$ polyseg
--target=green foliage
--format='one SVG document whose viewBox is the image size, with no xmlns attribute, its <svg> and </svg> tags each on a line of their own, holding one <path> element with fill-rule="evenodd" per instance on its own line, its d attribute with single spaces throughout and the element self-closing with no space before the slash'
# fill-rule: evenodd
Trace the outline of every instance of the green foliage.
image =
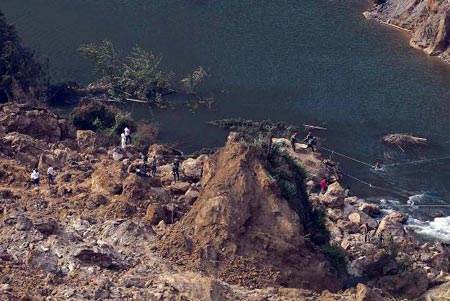
<svg viewBox="0 0 450 301">
<path fill-rule="evenodd" d="M 120 135 L 124 131 L 125 127 L 128 127 L 133 134 L 137 130 L 137 126 L 135 122 L 129 113 L 116 112 L 114 125 L 111 130 L 112 134 L 116 135 Z"/>
<path fill-rule="evenodd" d="M 347 259 L 345 250 L 344 250 L 338 246 L 333 246 L 329 244 L 324 244 L 326 245 L 321 246 L 321 250 L 328 258 L 330 262 L 333 266 L 339 270 L 345 270 L 346 268 L 347 263 Z"/>
<path fill-rule="evenodd" d="M 162 58 L 137 46 L 133 48 L 130 54 L 124 57 L 119 56 L 111 41 L 103 41 L 99 44 L 92 44 L 82 45 L 79 49 L 80 53 L 95 64 L 95 72 L 101 83 L 112 86 L 110 93 L 115 97 L 122 98 L 134 98 L 152 101 L 165 89 L 169 88 L 169 76 L 160 69 L 160 63 Z"/>
<path fill-rule="evenodd" d="M 275 122 L 268 120 L 258 121 L 248 120 L 237 118 L 239 119 L 228 119 L 216 120 L 208 122 L 209 125 L 212 125 L 217 127 L 252 135 L 260 134 L 262 135 L 267 134 L 271 134 L 278 137 L 288 137 L 294 132 L 298 132 L 302 131 L 302 128 L 297 126 L 292 125 L 282 122 Z"/>
<path fill-rule="evenodd" d="M 21 45 L 21 41 L 14 27 L 6 22 L 6 18 L 0 10 L 0 102 L 6 101 L 21 97 L 30 93 L 38 87 L 45 74 L 43 65 L 39 63 L 35 52 Z"/>
<path fill-rule="evenodd" d="M 185 78 L 180 81 L 180 83 L 185 91 L 190 94 L 194 93 L 194 91 L 197 85 L 204 81 L 204 80 L 208 75 L 207 71 L 201 66 L 198 67 L 198 68 L 194 70 L 192 74 L 187 75 Z"/>
</svg>

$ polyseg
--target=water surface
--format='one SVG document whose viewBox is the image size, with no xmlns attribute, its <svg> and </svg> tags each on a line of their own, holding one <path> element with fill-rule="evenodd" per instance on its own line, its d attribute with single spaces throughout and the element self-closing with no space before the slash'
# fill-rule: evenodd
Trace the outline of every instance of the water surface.
<svg viewBox="0 0 450 301">
<path fill-rule="evenodd" d="M 0 6 L 10 21 L 16 24 L 26 44 L 35 48 L 50 59 L 55 80 L 71 79 L 86 82 L 92 80 L 91 67 L 75 51 L 81 44 L 108 39 L 127 52 L 135 43 L 164 56 L 164 70 L 175 71 L 175 80 L 201 64 L 209 69 L 211 76 L 202 88 L 203 93 L 215 96 L 218 105 L 214 112 L 200 111 L 194 114 L 180 111 L 152 113 L 141 106 L 132 109 L 142 116 L 153 116 L 161 123 L 162 137 L 167 141 L 176 141 L 187 152 L 206 146 L 215 146 L 223 143 L 226 135 L 223 131 L 205 126 L 206 120 L 229 117 L 282 120 L 297 124 L 305 123 L 326 126 L 328 130 L 320 133 L 323 145 L 371 164 L 379 160 L 395 162 L 450 156 L 450 67 L 409 47 L 407 34 L 363 18 L 362 13 L 369 3 L 361 0 L 336 1 L 320 0 L 248 1 L 236 0 L 218 1 L 133 0 L 2 0 Z M 350 185 L 354 193 L 366 197 L 397 199 L 404 201 L 411 195 L 424 194 L 424 202 L 450 202 L 450 160 L 391 167 L 382 172 L 375 172 L 362 164 L 343 159 L 342 166 L 345 172 L 363 181 L 383 188 L 373 188 L 347 177 L 346 184 Z M 430 138 L 432 146 L 402 153 L 382 145 L 379 140 L 380 136 L 393 132 L 406 132 Z"/>
</svg>

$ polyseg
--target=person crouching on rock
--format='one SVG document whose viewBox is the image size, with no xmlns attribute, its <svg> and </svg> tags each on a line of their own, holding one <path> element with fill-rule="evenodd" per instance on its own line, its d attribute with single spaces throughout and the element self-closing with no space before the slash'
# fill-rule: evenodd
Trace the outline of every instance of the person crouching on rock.
<svg viewBox="0 0 450 301">
<path fill-rule="evenodd" d="M 35 186 L 39 187 L 39 173 L 37 169 L 33 169 L 32 173 L 31 174 L 32 184 Z"/>
<path fill-rule="evenodd" d="M 174 179 L 175 182 L 179 181 L 179 176 L 180 160 L 178 156 L 173 160 L 172 165 L 172 171 Z"/>
<path fill-rule="evenodd" d="M 50 166 L 49 164 L 48 170 L 47 168 L 48 183 L 49 187 L 52 185 L 54 185 L 54 169 L 51 164 Z"/>
<path fill-rule="evenodd" d="M 321 181 L 321 189 L 320 193 L 323 194 L 327 191 L 327 179 L 325 178 L 324 177 Z"/>
</svg>

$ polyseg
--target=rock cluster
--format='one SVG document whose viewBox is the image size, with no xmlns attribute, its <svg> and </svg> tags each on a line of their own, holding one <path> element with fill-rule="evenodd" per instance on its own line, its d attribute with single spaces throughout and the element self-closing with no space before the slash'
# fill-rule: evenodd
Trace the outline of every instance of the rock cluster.
<svg viewBox="0 0 450 301">
<path fill-rule="evenodd" d="M 156 156 L 160 162 L 156 176 L 140 176 L 135 171 L 144 165 L 135 147 L 105 149 L 97 146 L 94 132 L 80 132 L 67 136 L 63 133 L 68 126 L 61 118 L 44 109 L 9 104 L 0 107 L 0 167 L 0 300 L 9 300 L 227 300 L 282 301 L 291 300 L 391 300 L 422 297 L 426 300 L 447 300 L 449 287 L 449 247 L 439 243 L 419 243 L 403 226 L 408 217 L 399 211 L 383 216 L 376 204 L 346 197 L 337 182 L 324 195 L 317 195 L 314 183 L 305 187 L 311 193 L 294 206 L 284 197 L 279 184 L 268 170 L 266 158 L 258 149 L 233 139 L 213 155 L 187 159 L 181 165 L 180 182 L 172 183 L 171 158 L 182 154 L 166 146 L 156 145 L 149 147 L 149 157 Z M 310 239 L 312 209 L 323 212 L 323 223 L 329 233 L 329 243 L 333 250 L 341 250 L 347 259 L 347 274 L 335 267 L 329 253 Z M 309 173 L 307 181 L 316 181 L 325 173 L 320 168 L 321 159 L 311 154 L 293 153 L 286 144 L 286 154 L 299 163 L 304 163 Z M 50 163 L 56 170 L 56 185 L 49 187 L 44 175 L 40 187 L 32 187 L 29 178 L 31 170 L 37 166 L 43 176 Z M 39 123 L 39 130 L 28 127 L 38 115 L 51 121 Z M 342 291 L 346 278 L 349 289 Z"/>
</svg>

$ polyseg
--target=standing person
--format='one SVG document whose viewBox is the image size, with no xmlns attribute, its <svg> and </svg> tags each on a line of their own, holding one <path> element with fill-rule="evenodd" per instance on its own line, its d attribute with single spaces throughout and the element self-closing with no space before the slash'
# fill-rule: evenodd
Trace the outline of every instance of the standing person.
<svg viewBox="0 0 450 301">
<path fill-rule="evenodd" d="M 369 227 L 367 222 L 365 223 L 363 223 L 360 227 L 360 229 L 363 235 L 363 239 L 364 241 L 362 242 L 368 242 L 369 240 Z"/>
<path fill-rule="evenodd" d="M 143 166 L 144 172 L 147 168 L 148 158 L 148 155 L 145 153 L 140 153 L 141 157 L 141 158 L 143 161 Z"/>
<path fill-rule="evenodd" d="M 314 145 L 316 145 L 316 140 L 315 136 L 312 136 L 308 139 L 307 144 L 307 149 L 310 148 L 311 148 L 314 153 L 315 151 Z"/>
<path fill-rule="evenodd" d="M 122 133 L 121 136 L 121 148 L 125 148 L 126 146 L 126 138 L 125 133 Z"/>
<path fill-rule="evenodd" d="M 294 152 L 296 151 L 295 142 L 296 144 L 297 138 L 298 133 L 294 133 L 290 138 L 290 142 Z"/>
<path fill-rule="evenodd" d="M 47 168 L 48 183 L 49 187 L 52 185 L 54 185 L 54 169 L 51 164 L 50 166 L 49 164 L 48 170 Z"/>
<path fill-rule="evenodd" d="M 130 145 L 131 144 L 131 140 L 130 129 L 127 127 L 125 127 L 124 132 L 126 140 L 126 145 Z"/>
<path fill-rule="evenodd" d="M 328 183 L 327 184 L 327 179 L 325 178 L 324 177 L 321 181 L 321 192 L 319 193 L 324 194 L 326 192 Z"/>
<path fill-rule="evenodd" d="M 309 131 L 306 136 L 302 141 L 302 142 L 306 142 L 312 137 L 313 137 L 312 131 Z"/>
<path fill-rule="evenodd" d="M 153 156 L 150 162 L 150 169 L 152 176 L 155 176 L 157 172 L 157 159 L 156 155 L 154 156 Z"/>
<path fill-rule="evenodd" d="M 179 176 L 180 160 L 178 156 L 173 160 L 172 165 L 172 169 L 174 180 L 175 182 L 179 181 Z"/>
<path fill-rule="evenodd" d="M 39 176 L 40 178 L 38 170 L 36 168 L 32 170 L 31 177 L 33 185 L 39 187 Z"/>
</svg>

